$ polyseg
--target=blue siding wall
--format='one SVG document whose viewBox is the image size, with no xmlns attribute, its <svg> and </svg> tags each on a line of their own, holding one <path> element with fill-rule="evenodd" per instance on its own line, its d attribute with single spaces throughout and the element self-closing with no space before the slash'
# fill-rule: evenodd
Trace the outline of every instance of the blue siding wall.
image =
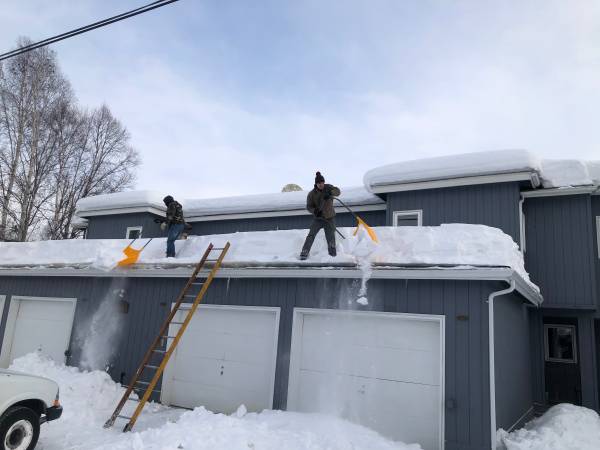
<svg viewBox="0 0 600 450">
<path fill-rule="evenodd" d="M 439 225 L 443 223 L 459 223 L 482 224 L 499 228 L 512 237 L 519 244 L 519 207 L 520 191 L 519 184 L 515 182 L 444 188 L 390 193 L 387 198 L 388 205 L 387 224 L 392 225 L 393 211 L 423 209 L 423 225 L 430 226 Z"/>
<path fill-rule="evenodd" d="M 190 234 L 195 235 L 206 235 L 253 231 L 281 230 L 294 229 L 306 229 L 310 227 L 312 216 L 306 213 L 305 215 L 257 218 L 247 219 L 223 220 L 199 222 L 191 222 L 192 230 Z M 154 223 L 155 215 L 148 213 L 138 213 L 134 214 L 125 214 L 89 217 L 87 239 L 108 239 L 112 238 L 121 239 L 125 238 L 127 227 L 143 226 L 143 237 L 165 237 L 166 233 L 160 230 L 159 224 Z M 385 225 L 386 217 L 386 210 L 361 212 L 357 214 L 371 226 L 380 226 Z M 350 213 L 341 213 L 336 215 L 336 224 L 340 227 L 350 227 L 356 225 L 356 221 Z"/>
<path fill-rule="evenodd" d="M 158 216 L 148 213 L 135 213 L 131 214 L 125 214 L 98 216 L 89 217 L 88 227 L 86 239 L 126 239 L 126 231 L 128 227 L 143 226 L 142 236 L 145 238 L 156 237 L 165 235 L 161 232 L 159 224 L 153 222 Z"/>
<path fill-rule="evenodd" d="M 593 258 L 595 262 L 596 276 L 596 305 L 600 305 L 600 247 L 598 241 L 600 237 L 600 226 L 598 223 L 597 218 L 600 218 L 600 195 L 595 195 L 591 197 L 592 207 L 592 223 L 594 239 L 594 245 Z M 600 317 L 600 311 L 597 310 L 597 316 Z"/>
<path fill-rule="evenodd" d="M 475 281 L 395 280 L 371 280 L 369 284 L 369 305 L 365 307 L 354 305 L 357 309 L 422 314 L 445 315 L 445 387 L 446 401 L 445 422 L 446 450 L 480 450 L 490 448 L 489 415 L 488 325 L 486 300 L 490 292 L 505 287 L 505 283 Z M 115 289 L 125 289 L 124 299 L 130 304 L 128 313 L 123 315 L 125 326 L 110 372 L 114 379 L 128 381 L 185 281 L 181 279 L 132 278 L 127 280 L 102 278 L 32 277 L 12 277 L 0 276 L 0 293 L 10 295 L 74 297 L 78 298 L 74 331 L 72 341 L 72 364 L 78 364 L 81 357 L 81 334 L 88 326 L 89 320 L 105 296 Z M 359 282 L 355 280 L 326 279 L 217 279 L 211 287 L 206 298 L 206 303 L 237 305 L 272 306 L 281 308 L 274 408 L 285 408 L 286 402 L 293 311 L 294 307 L 333 308 L 348 308 L 347 299 L 355 297 Z M 501 383 L 505 391 L 526 392 L 531 379 L 514 377 Z M 501 353 L 503 369 L 520 371 L 520 357 L 516 362 Z M 512 409 L 502 416 L 512 417 Z M 499 319 L 496 326 L 503 330 Z M 508 316 L 512 317 L 510 311 L 500 317 Z M 508 330 L 513 323 L 504 325 Z"/>
<path fill-rule="evenodd" d="M 531 348 L 529 344 L 529 309 L 516 294 L 498 298 L 494 301 L 495 335 L 495 362 L 497 427 L 508 430 L 533 412 L 533 401 L 532 384 L 521 380 L 531 380 Z"/>
<path fill-rule="evenodd" d="M 532 279 L 540 288 L 545 300 L 542 307 L 547 308 L 596 308 L 597 302 L 596 268 L 594 258 L 594 235 L 590 195 L 569 195 L 552 197 L 530 198 L 525 200 L 524 207 L 526 230 L 526 250 L 525 259 L 526 267 Z"/>
</svg>

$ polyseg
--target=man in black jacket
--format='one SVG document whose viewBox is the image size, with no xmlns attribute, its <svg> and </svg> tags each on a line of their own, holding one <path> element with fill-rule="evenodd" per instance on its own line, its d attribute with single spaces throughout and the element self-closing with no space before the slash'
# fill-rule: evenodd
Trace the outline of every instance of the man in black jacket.
<svg viewBox="0 0 600 450">
<path fill-rule="evenodd" d="M 330 184 L 326 184 L 324 178 L 320 172 L 316 173 L 314 188 L 307 194 L 307 210 L 313 214 L 314 218 L 300 256 L 301 261 L 307 259 L 311 248 L 315 238 L 320 229 L 324 229 L 328 250 L 330 256 L 336 256 L 335 225 L 334 217 L 336 213 L 333 204 L 333 198 L 339 196 L 341 193 L 340 189 Z"/>
<path fill-rule="evenodd" d="M 168 228 L 167 231 L 167 248 L 166 257 L 175 257 L 175 245 L 174 243 L 179 237 L 184 230 L 185 224 L 182 207 L 180 203 L 174 200 L 172 196 L 168 195 L 163 200 L 163 201 L 167 207 L 165 222 Z"/>
</svg>

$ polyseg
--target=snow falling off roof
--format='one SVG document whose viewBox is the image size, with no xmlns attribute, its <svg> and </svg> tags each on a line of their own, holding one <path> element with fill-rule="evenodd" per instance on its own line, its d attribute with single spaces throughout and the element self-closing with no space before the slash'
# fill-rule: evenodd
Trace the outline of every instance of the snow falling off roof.
<svg viewBox="0 0 600 450">
<path fill-rule="evenodd" d="M 185 217 L 256 212 L 296 210 L 306 208 L 307 191 L 290 192 L 251 195 L 206 199 L 177 199 L 183 205 Z M 150 207 L 166 210 L 162 200 L 165 195 L 150 191 L 132 191 L 84 198 L 77 203 L 77 212 L 84 216 L 86 212 L 121 208 Z M 354 187 L 352 188 L 342 188 L 341 200 L 350 205 L 366 205 L 385 204 L 380 198 L 370 193 L 363 187 Z"/>
<path fill-rule="evenodd" d="M 290 230 L 251 232 L 205 236 L 196 236 L 176 242 L 178 257 L 169 259 L 163 257 L 166 248 L 165 239 L 154 239 L 142 253 L 138 263 L 165 267 L 196 263 L 210 242 L 221 248 L 228 240 L 232 246 L 224 262 L 238 266 L 310 266 L 316 263 L 329 265 L 375 263 L 385 265 L 475 266 L 487 266 L 510 267 L 531 283 L 524 267 L 523 257 L 513 239 L 498 229 L 482 225 L 448 224 L 434 227 L 374 227 L 381 244 L 374 244 L 362 230 L 357 236 L 353 236 L 354 228 L 340 228 L 346 239 L 338 239 L 338 255 L 335 259 L 328 256 L 325 240 L 321 237 L 316 239 L 309 260 L 300 262 L 298 256 L 306 235 L 307 230 Z M 110 270 L 123 258 L 122 250 L 129 242 L 125 240 L 65 240 L 21 243 L 0 243 L 0 267 L 87 267 Z M 147 240 L 140 240 L 133 247 L 140 247 Z"/>
<path fill-rule="evenodd" d="M 526 172 L 537 173 L 544 188 L 552 188 L 600 184 L 600 161 L 585 161 L 573 159 L 541 159 L 529 151 L 523 150 L 496 150 L 498 151 L 480 152 L 421 159 L 396 163 L 379 167 L 371 170 L 366 173 L 363 180 L 367 189 L 371 190 L 379 186 L 465 177 L 520 172 Z"/>
<path fill-rule="evenodd" d="M 535 171 L 539 169 L 540 163 L 536 156 L 525 150 L 497 150 L 499 151 L 481 152 L 442 156 L 401 162 L 374 168 L 366 173 L 363 180 L 366 187 L 371 188 L 375 186 L 390 184 L 397 184 L 472 176 L 518 172 Z"/>
</svg>

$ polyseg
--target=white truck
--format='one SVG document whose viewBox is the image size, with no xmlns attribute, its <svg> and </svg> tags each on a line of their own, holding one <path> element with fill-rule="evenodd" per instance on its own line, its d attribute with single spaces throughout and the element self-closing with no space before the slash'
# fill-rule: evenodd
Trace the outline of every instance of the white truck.
<svg viewBox="0 0 600 450">
<path fill-rule="evenodd" d="M 57 419 L 62 415 L 62 408 L 59 401 L 59 389 L 57 383 L 45 378 L 18 372 L 0 369 L 0 450 L 31 450 L 35 448 L 38 440 L 41 423 Z"/>
</svg>

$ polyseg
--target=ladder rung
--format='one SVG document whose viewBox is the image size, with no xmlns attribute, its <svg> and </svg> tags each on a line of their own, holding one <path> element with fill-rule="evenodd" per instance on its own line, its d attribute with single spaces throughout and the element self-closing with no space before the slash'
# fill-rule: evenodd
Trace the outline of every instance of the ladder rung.
<svg viewBox="0 0 600 450">
<path fill-rule="evenodd" d="M 160 366 L 150 365 L 148 364 L 144 366 L 144 367 L 152 369 L 158 369 L 159 367 Z"/>
<path fill-rule="evenodd" d="M 138 398 L 128 398 L 127 400 L 130 401 L 139 402 L 142 401 Z"/>
<path fill-rule="evenodd" d="M 121 415 L 117 415 L 117 418 L 120 418 L 130 420 L 131 418 L 132 417 Z"/>
<path fill-rule="evenodd" d="M 162 350 L 154 349 L 153 352 L 158 353 L 166 353 L 166 350 Z"/>
<path fill-rule="evenodd" d="M 177 325 L 181 325 L 185 323 L 183 322 L 172 322 L 174 321 L 170 322 L 170 324 Z"/>
<path fill-rule="evenodd" d="M 148 385 L 151 383 L 149 382 L 137 381 L 134 383 L 139 384 Z"/>
<path fill-rule="evenodd" d="M 206 283 L 202 282 L 200 283 L 191 283 L 191 285 L 203 285 Z"/>
<path fill-rule="evenodd" d="M 164 339 L 173 339 L 177 337 L 175 336 L 170 336 L 166 335 L 164 336 L 160 336 Z"/>
<path fill-rule="evenodd" d="M 191 295 L 187 294 L 183 296 L 185 297 L 184 298 L 188 297 L 191 298 L 195 298 L 198 296 L 196 295 Z"/>
<path fill-rule="evenodd" d="M 213 247 L 211 250 L 211 251 L 218 250 L 224 250 L 224 247 Z"/>
</svg>

